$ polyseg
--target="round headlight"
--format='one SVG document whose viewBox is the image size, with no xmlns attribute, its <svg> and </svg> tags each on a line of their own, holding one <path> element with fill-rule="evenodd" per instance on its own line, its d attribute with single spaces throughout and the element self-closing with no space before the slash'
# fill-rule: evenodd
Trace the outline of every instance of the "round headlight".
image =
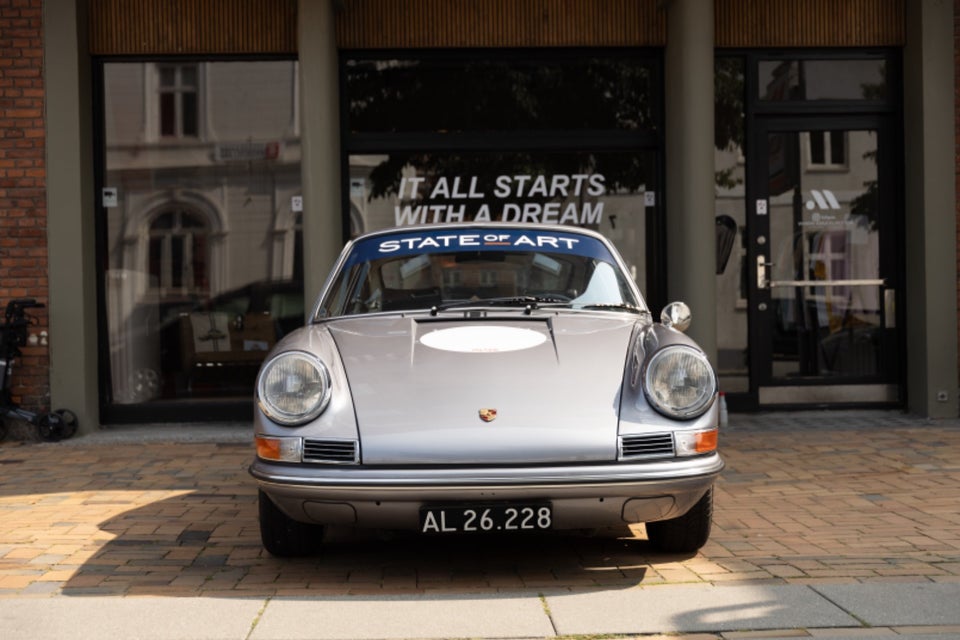
<svg viewBox="0 0 960 640">
<path fill-rule="evenodd" d="M 677 345 L 663 348 L 652 355 L 646 366 L 644 378 L 644 389 L 649 400 L 656 410 L 670 417 L 684 419 L 699 416 L 709 407 L 717 388 L 716 378 L 712 367 L 704 355 L 692 347 Z"/>
<path fill-rule="evenodd" d="M 325 409 L 329 401 L 331 392 L 331 381 L 328 369 L 317 357 L 304 352 L 287 352 L 276 356 L 264 365 L 259 375 L 257 387 L 260 409 L 273 421 L 290 426 L 302 424 L 314 419 Z"/>
</svg>

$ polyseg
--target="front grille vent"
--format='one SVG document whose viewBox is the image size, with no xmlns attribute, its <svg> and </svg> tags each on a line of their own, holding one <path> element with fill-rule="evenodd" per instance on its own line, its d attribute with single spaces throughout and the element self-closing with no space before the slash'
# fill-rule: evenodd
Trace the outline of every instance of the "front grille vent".
<svg viewBox="0 0 960 640">
<path fill-rule="evenodd" d="M 624 436 L 620 438 L 620 459 L 644 459 L 670 457 L 675 456 L 673 437 L 671 433 L 651 434 Z"/>
<path fill-rule="evenodd" d="M 356 464 L 359 460 L 358 453 L 359 449 L 357 441 L 347 440 L 332 440 L 304 439 L 303 462 L 310 462 L 336 464 Z"/>
</svg>

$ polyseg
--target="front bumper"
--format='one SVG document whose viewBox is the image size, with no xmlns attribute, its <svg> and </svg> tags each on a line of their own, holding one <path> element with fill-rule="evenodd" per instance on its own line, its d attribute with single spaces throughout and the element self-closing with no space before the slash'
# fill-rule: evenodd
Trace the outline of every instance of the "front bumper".
<svg viewBox="0 0 960 640">
<path fill-rule="evenodd" d="M 256 459 L 249 471 L 273 502 L 290 518 L 304 522 L 390 529 L 418 529 L 420 507 L 430 504 L 512 502 L 551 502 L 553 509 L 553 526 L 560 529 L 597 527 L 668 519 L 682 515 L 708 491 L 724 467 L 722 459 L 716 453 L 701 457 L 632 463 L 514 467 L 371 468 L 359 466 L 340 467 L 277 464 Z"/>
</svg>

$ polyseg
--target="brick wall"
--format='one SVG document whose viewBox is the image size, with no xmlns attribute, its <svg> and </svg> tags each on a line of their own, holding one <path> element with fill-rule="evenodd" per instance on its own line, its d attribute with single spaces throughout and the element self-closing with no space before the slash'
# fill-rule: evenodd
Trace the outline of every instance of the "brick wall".
<svg viewBox="0 0 960 640">
<path fill-rule="evenodd" d="M 0 306 L 13 297 L 33 297 L 46 304 L 48 291 L 47 262 L 44 99 L 43 73 L 42 0 L 0 0 Z M 26 408 L 36 409 L 46 405 L 49 393 L 48 352 L 44 345 L 26 346 L 15 369 L 11 385 L 14 398 Z M 46 309 L 34 314 L 39 322 L 30 331 L 38 337 L 47 326 Z"/>
</svg>

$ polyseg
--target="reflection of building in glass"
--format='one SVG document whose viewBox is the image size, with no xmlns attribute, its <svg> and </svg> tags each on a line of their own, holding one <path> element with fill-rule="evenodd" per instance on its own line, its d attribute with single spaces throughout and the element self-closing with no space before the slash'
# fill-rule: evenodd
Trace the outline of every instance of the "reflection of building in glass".
<svg viewBox="0 0 960 640">
<path fill-rule="evenodd" d="M 113 389 L 119 400 L 138 401 L 159 394 L 170 395 L 219 393 L 216 383 L 205 389 L 186 389 L 194 376 L 183 375 L 189 357 L 183 343 L 182 315 L 208 311 L 212 299 L 255 282 L 302 281 L 301 215 L 291 203 L 300 193 L 300 147 L 297 102 L 297 70 L 295 61 L 152 63 L 108 63 L 104 67 L 106 186 L 117 191 L 117 200 L 107 209 L 108 295 L 112 300 L 108 320 L 113 349 Z M 260 351 L 263 341 L 243 334 L 252 332 L 229 316 L 239 343 L 211 342 L 213 351 Z M 243 316 L 249 309 L 233 308 L 230 312 Z"/>
</svg>

